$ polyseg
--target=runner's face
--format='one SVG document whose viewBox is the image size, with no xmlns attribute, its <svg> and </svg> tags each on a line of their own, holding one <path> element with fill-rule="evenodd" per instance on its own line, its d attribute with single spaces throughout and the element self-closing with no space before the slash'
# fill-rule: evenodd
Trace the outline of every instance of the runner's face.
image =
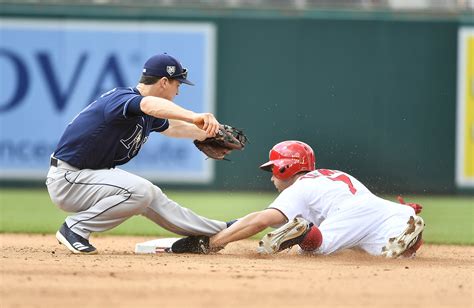
<svg viewBox="0 0 474 308">
<path fill-rule="evenodd" d="M 281 192 L 287 188 L 292 184 L 291 181 L 280 180 L 274 176 L 272 176 L 271 180 L 273 183 L 278 192 Z"/>
</svg>

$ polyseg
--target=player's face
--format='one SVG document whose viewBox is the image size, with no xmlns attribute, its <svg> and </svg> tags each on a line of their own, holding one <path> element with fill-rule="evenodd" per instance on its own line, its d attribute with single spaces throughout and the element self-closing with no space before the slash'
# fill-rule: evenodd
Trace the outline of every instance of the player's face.
<svg viewBox="0 0 474 308">
<path fill-rule="evenodd" d="M 287 188 L 292 185 L 291 181 L 280 180 L 274 176 L 272 176 L 271 180 L 273 183 L 278 192 L 281 192 Z"/>
<path fill-rule="evenodd" d="M 165 98 L 169 100 L 173 100 L 175 96 L 179 94 L 179 88 L 181 83 L 179 81 L 171 79 L 168 79 L 168 82 L 166 82 L 164 91 L 163 96 Z"/>
</svg>

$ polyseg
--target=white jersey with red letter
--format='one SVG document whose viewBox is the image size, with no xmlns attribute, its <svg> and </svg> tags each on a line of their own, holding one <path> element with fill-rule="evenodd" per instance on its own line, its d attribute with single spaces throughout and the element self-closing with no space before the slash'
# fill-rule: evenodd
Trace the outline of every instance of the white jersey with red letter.
<svg viewBox="0 0 474 308">
<path fill-rule="evenodd" d="M 349 174 L 336 170 L 318 169 L 301 177 L 292 185 L 283 191 L 269 207 L 279 210 L 290 220 L 298 216 L 302 217 L 318 226 L 323 236 L 323 242 L 316 253 L 328 254 L 345 248 L 360 248 L 374 255 L 379 255 L 383 246 L 387 243 L 389 238 L 396 236 L 403 232 L 410 216 L 415 216 L 414 210 L 410 207 L 385 200 L 374 195 L 360 182 Z"/>
</svg>

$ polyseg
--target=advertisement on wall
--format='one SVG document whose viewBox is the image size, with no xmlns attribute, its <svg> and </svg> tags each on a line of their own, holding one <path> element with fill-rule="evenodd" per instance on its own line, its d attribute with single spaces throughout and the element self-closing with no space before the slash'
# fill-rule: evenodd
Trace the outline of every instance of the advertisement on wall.
<svg viewBox="0 0 474 308">
<path fill-rule="evenodd" d="M 458 40 L 458 80 L 457 103 L 457 127 L 456 132 L 457 138 L 456 142 L 457 146 L 456 153 L 456 182 L 459 188 L 470 188 L 474 187 L 474 27 L 461 27 L 459 31 Z"/>
<path fill-rule="evenodd" d="M 196 86 L 182 85 L 175 102 L 185 108 L 198 112 L 214 112 L 215 80 L 215 27 L 209 23 L 125 22 L 55 20 L 1 19 L 0 27 L 0 179 L 18 179 L 35 180 L 45 178 L 49 165 L 49 158 L 68 123 L 83 109 L 103 93 L 117 87 L 135 87 L 141 74 L 144 62 L 153 55 L 165 52 L 176 57 L 189 72 L 188 77 Z M 213 178 L 213 161 L 206 159 L 194 146 L 191 140 L 169 138 L 158 133 L 152 133 L 136 158 L 120 167 L 156 182 L 209 183 Z"/>
</svg>

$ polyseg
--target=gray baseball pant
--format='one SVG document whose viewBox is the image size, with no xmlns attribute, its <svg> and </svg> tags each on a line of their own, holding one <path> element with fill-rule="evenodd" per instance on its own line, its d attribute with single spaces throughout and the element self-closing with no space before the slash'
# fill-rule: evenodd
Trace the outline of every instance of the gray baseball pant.
<svg viewBox="0 0 474 308">
<path fill-rule="evenodd" d="M 226 228 L 226 222 L 209 219 L 201 216 L 169 199 L 160 189 L 149 181 L 145 179 L 120 169 L 108 169 L 96 170 L 75 168 L 62 161 L 58 161 L 58 167 L 51 166 L 47 176 L 46 184 L 52 201 L 60 208 L 67 212 L 77 213 L 66 218 L 67 225 L 74 232 L 88 239 L 91 232 L 102 232 L 114 228 L 129 218 L 135 215 L 142 215 L 164 228 L 174 233 L 186 236 L 193 235 L 213 235 Z"/>
</svg>

